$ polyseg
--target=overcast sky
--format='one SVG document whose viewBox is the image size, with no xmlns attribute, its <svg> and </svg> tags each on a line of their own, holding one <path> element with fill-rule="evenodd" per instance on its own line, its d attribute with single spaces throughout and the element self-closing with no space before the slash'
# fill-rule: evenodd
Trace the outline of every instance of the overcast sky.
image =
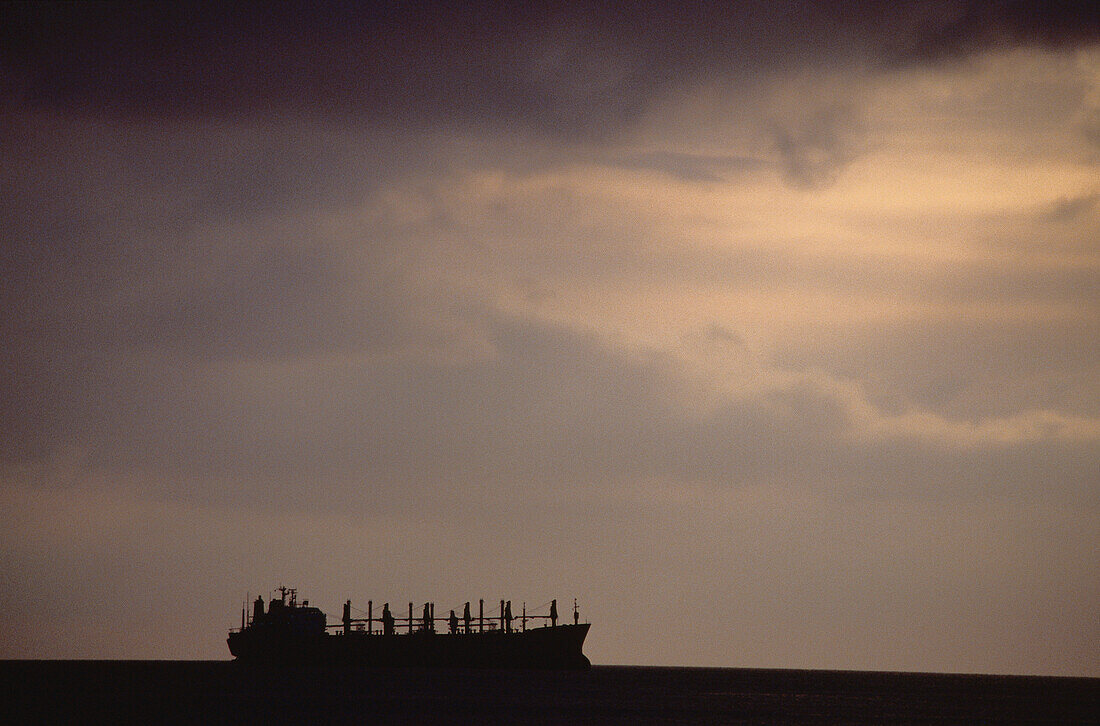
<svg viewBox="0 0 1100 726">
<path fill-rule="evenodd" d="M 243 599 L 286 583 L 336 617 L 342 603 L 433 601 L 443 613 L 470 601 L 580 602 L 593 663 L 990 672 L 1100 676 L 1100 14 L 1091 2 L 995 2 L 662 4 L 427 7 L 415 3 L 251 6 L 6 5 L 0 38 L 0 549 L 0 658 L 222 658 Z"/>
</svg>

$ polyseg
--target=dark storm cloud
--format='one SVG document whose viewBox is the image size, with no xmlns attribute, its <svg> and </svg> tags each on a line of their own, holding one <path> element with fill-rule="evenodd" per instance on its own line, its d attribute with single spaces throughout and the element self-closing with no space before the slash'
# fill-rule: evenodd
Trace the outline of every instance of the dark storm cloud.
<svg viewBox="0 0 1100 726">
<path fill-rule="evenodd" d="M 614 22 L 615 12 L 561 11 L 552 8 L 502 9 L 479 5 L 401 4 L 364 7 L 334 6 L 327 10 L 295 5 L 247 5 L 228 11 L 193 5 L 113 5 L 79 9 L 28 7 L 10 25 L 6 66 L 23 102 L 32 105 L 72 107 L 109 115 L 254 114 L 288 111 L 393 121 L 418 127 L 439 122 L 491 122 L 498 126 L 520 122 L 572 132 L 632 117 L 663 79 L 646 68 L 652 42 L 668 46 L 670 39 L 640 37 L 638 46 L 624 42 L 629 29 Z"/>
<path fill-rule="evenodd" d="M 9 6 L 2 40 L 5 95 L 26 108 L 62 108 L 120 117 L 201 115 L 240 116 L 284 112 L 395 122 L 415 127 L 443 123 L 528 127 L 556 135 L 598 137 L 635 120 L 652 100 L 673 88 L 719 77 L 735 78 L 785 69 L 947 55 L 1014 43 L 1058 45 L 1096 41 L 1100 34 L 1095 7 L 1089 3 L 924 3 L 899 7 L 883 2 L 829 4 L 724 3 L 496 6 L 490 3 L 450 4 L 418 3 L 233 5 L 232 9 L 194 4 L 21 4 Z"/>
<path fill-rule="evenodd" d="M 918 3 L 927 13 L 912 27 L 912 34 L 895 39 L 900 58 L 936 59 L 961 56 L 991 47 L 1008 47 L 1022 45 L 1055 48 L 1095 42 L 1100 38 L 1100 11 L 1095 3 L 1084 0 L 1056 0 L 1052 2 L 1028 2 L 1024 0 L 995 0 L 990 2 Z"/>
</svg>

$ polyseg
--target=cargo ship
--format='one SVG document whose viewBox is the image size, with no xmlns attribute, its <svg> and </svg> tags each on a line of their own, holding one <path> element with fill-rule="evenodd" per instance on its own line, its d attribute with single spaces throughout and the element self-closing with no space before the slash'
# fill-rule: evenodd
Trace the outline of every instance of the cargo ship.
<svg viewBox="0 0 1100 726">
<path fill-rule="evenodd" d="M 408 604 L 407 616 L 395 616 L 386 602 L 376 618 L 372 600 L 367 603 L 366 617 L 354 617 L 350 599 L 344 604 L 341 622 L 328 625 L 326 613 L 304 600 L 299 604 L 296 589 L 280 587 L 278 597 L 272 597 L 267 604 L 258 596 L 250 610 L 242 608 L 241 627 L 230 630 L 227 641 L 231 654 L 239 661 L 253 663 L 349 664 L 373 667 L 441 667 L 587 669 L 591 664 L 581 650 L 590 625 L 580 622 L 576 601 L 573 605 L 572 624 L 558 622 L 557 600 L 550 601 L 548 614 L 528 613 L 524 603 L 519 615 L 514 617 L 510 601 L 501 600 L 495 616 L 486 616 L 484 600 L 479 600 L 477 616 L 472 615 L 469 601 L 459 617 L 452 609 L 448 616 L 436 617 L 434 603 L 425 603 L 415 617 L 413 603 Z"/>
</svg>

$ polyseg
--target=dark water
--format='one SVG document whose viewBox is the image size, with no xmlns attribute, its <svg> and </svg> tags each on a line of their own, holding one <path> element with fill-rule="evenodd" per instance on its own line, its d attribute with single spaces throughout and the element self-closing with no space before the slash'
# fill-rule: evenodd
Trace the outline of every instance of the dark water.
<svg viewBox="0 0 1100 726">
<path fill-rule="evenodd" d="M 229 662 L 113 661 L 0 661 L 0 723 L 398 723 L 731 724 L 941 724 L 974 723 L 1100 724 L 1100 679 L 744 669 L 712 669 L 597 666 L 587 672 L 568 672 L 377 669 L 256 669 Z"/>
</svg>

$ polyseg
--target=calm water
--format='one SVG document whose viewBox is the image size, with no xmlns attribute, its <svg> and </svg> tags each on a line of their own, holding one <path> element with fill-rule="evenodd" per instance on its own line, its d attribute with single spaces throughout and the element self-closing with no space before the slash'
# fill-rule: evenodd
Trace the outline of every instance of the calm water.
<svg viewBox="0 0 1100 726">
<path fill-rule="evenodd" d="M 231 662 L 109 661 L 0 661 L 3 688 L 0 723 L 122 722 L 133 723 L 551 723 L 584 724 L 925 724 L 988 723 L 1100 724 L 1100 679 L 744 669 L 713 669 L 598 666 L 581 673 L 365 669 L 257 670 Z"/>
</svg>

